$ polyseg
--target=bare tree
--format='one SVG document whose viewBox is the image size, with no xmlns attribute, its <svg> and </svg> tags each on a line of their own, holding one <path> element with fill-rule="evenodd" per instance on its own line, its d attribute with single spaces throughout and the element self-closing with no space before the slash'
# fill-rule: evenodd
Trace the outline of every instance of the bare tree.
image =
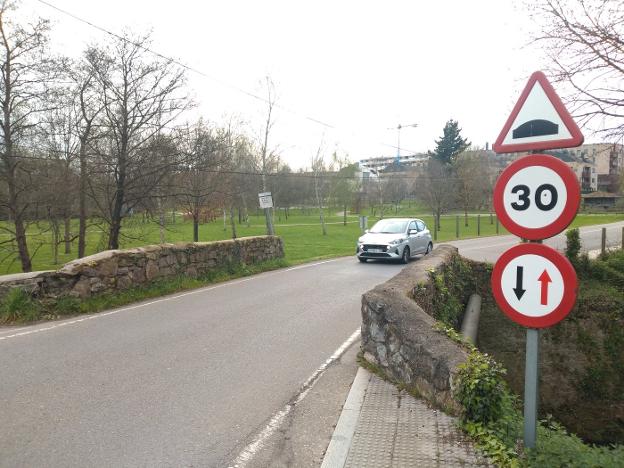
<svg viewBox="0 0 624 468">
<path fill-rule="evenodd" d="M 484 154 L 478 150 L 470 150 L 462 152 L 458 155 L 453 165 L 456 178 L 456 191 L 457 203 L 463 208 L 465 226 L 468 227 L 468 209 L 475 208 L 486 198 L 490 188 L 489 173 L 486 163 Z"/>
<path fill-rule="evenodd" d="M 98 143 L 98 156 L 101 172 L 98 184 L 91 184 L 91 190 L 103 216 L 109 225 L 108 248 L 117 250 L 123 219 L 145 199 L 151 196 L 154 189 L 162 179 L 180 161 L 153 157 L 156 153 L 144 150 L 153 138 L 157 136 L 185 110 L 191 105 L 184 91 L 185 78 L 183 69 L 166 60 L 156 59 L 148 55 L 149 36 L 134 37 L 126 35 L 103 50 L 89 52 L 88 56 L 94 69 L 100 95 L 102 100 L 103 124 L 107 132 L 105 140 Z"/>
<path fill-rule="evenodd" d="M 550 72 L 556 81 L 567 83 L 572 91 L 567 100 L 573 105 L 572 111 L 582 125 L 596 118 L 601 119 L 602 132 L 609 137 L 621 137 L 624 133 L 624 89 L 621 84 L 624 79 L 624 0 L 540 0 L 536 5 L 533 1 L 527 5 L 531 10 L 533 18 L 541 27 L 541 31 L 535 40 L 546 50 L 549 60 L 552 65 Z"/>
<path fill-rule="evenodd" d="M 71 251 L 71 243 L 74 239 L 71 232 L 71 220 L 75 207 L 75 201 L 78 196 L 75 167 L 80 144 L 75 131 L 75 125 L 78 109 L 72 104 L 73 96 L 67 92 L 60 92 L 57 97 L 57 103 L 54 109 L 44 115 L 43 137 L 41 147 L 47 154 L 49 162 L 46 166 L 47 179 L 39 189 L 46 194 L 43 200 L 46 206 L 47 216 L 54 234 L 53 244 L 54 264 L 58 263 L 58 255 L 60 224 L 63 223 L 63 242 L 65 247 L 64 253 L 68 255 Z"/>
<path fill-rule="evenodd" d="M 426 171 L 424 175 L 415 181 L 414 191 L 426 202 L 435 217 L 436 225 L 439 230 L 441 214 L 449 208 L 455 197 L 455 191 L 453 174 L 451 165 L 442 163 L 431 157 L 427 163 Z"/>
<path fill-rule="evenodd" d="M 321 143 L 318 148 L 316 153 L 311 162 L 311 167 L 314 178 L 314 190 L 316 202 L 319 209 L 319 213 L 322 230 L 322 234 L 326 236 L 327 232 L 324 215 L 324 207 L 326 191 L 326 185 L 327 169 L 324 158 L 323 149 L 323 143 Z"/>
<path fill-rule="evenodd" d="M 349 162 L 348 156 L 341 158 L 335 151 L 331 158 L 338 169 L 336 174 L 331 181 L 331 192 L 338 206 L 342 208 L 343 220 L 343 225 L 347 226 L 347 218 L 348 210 L 354 200 L 356 194 L 359 190 L 359 182 L 355 176 L 358 166 L 357 162 L 353 164 Z"/>
<path fill-rule="evenodd" d="M 271 162 L 270 160 L 272 155 L 268 150 L 268 144 L 269 134 L 274 123 L 273 118 L 274 118 L 273 114 L 276 100 L 275 90 L 275 86 L 272 80 L 267 75 L 266 80 L 267 99 L 266 100 L 267 106 L 266 117 L 263 134 L 263 140 L 261 148 L 261 161 L 262 183 L 263 192 L 267 192 L 267 172 Z M 271 209 L 267 207 L 264 211 L 268 235 L 274 235 L 274 230 Z"/>
<path fill-rule="evenodd" d="M 86 248 L 86 235 L 88 218 L 87 205 L 89 170 L 89 158 L 93 155 L 94 142 L 98 137 L 97 120 L 103 110 L 103 102 L 97 94 L 95 70 L 92 65 L 99 60 L 95 57 L 90 57 L 89 54 L 97 54 L 97 50 L 91 49 L 86 51 L 85 56 L 77 63 L 72 66 L 68 74 L 72 84 L 70 90 L 73 98 L 71 106 L 76 109 L 75 116 L 74 130 L 79 141 L 78 156 L 79 165 L 78 216 L 79 220 L 78 241 L 78 258 L 84 257 Z"/>
<path fill-rule="evenodd" d="M 25 26 L 13 23 L 9 18 L 10 12 L 14 10 L 14 3 L 4 0 L 0 4 L 0 105 L 2 114 L 0 118 L 0 177 L 7 187 L 6 195 L 2 201 L 8 211 L 13 222 L 13 228 L 10 233 L 17 247 L 22 270 L 26 272 L 33 270 L 26 237 L 25 214 L 28 208 L 29 184 L 30 179 L 25 162 L 26 147 L 39 123 L 39 116 L 50 108 L 47 98 L 50 94 L 50 85 L 58 69 L 55 62 L 47 52 L 49 26 L 48 21 L 41 19 Z"/>
<path fill-rule="evenodd" d="M 176 189 L 177 196 L 186 211 L 192 217 L 193 225 L 193 242 L 199 242 L 199 225 L 203 218 L 217 206 L 216 197 L 225 190 L 225 182 L 220 172 L 226 164 L 225 139 L 223 133 L 209 127 L 201 120 L 195 124 L 186 126 L 178 131 L 178 144 L 185 161 L 185 166 L 177 176 Z"/>
</svg>

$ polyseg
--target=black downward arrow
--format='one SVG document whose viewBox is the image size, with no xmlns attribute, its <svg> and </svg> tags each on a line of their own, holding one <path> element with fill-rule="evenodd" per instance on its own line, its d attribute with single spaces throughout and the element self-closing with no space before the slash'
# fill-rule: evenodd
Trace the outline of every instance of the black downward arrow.
<svg viewBox="0 0 624 468">
<path fill-rule="evenodd" d="M 523 287 L 523 267 L 521 266 L 517 266 L 516 286 L 513 290 L 519 300 L 520 300 L 526 291 Z"/>
</svg>

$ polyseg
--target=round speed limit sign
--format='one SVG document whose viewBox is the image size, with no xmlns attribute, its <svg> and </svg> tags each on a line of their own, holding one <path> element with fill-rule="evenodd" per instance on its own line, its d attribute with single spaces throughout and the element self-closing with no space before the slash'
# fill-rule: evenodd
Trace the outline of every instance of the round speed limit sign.
<svg viewBox="0 0 624 468">
<path fill-rule="evenodd" d="M 580 188 L 575 174 L 564 162 L 552 156 L 539 154 L 526 156 L 515 161 L 506 168 L 497 180 L 493 194 L 493 204 L 500 221 L 509 232 L 525 239 L 534 240 L 549 238 L 563 231 L 574 219 L 580 203 Z"/>
</svg>

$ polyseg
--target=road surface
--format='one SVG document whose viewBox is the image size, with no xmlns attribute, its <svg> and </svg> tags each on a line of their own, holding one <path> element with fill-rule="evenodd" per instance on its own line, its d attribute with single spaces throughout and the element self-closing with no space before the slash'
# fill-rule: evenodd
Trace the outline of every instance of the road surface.
<svg viewBox="0 0 624 468">
<path fill-rule="evenodd" d="M 268 428 L 280 425 L 280 412 L 308 390 L 301 385 L 324 372 L 323 364 L 360 326 L 360 294 L 399 272 L 402 265 L 370 262 L 364 265 L 349 257 L 262 274 L 107 312 L 26 327 L 0 329 L 0 467 L 133 466 L 227 466 L 235 460 L 253 459 L 254 444 Z M 518 240 L 513 235 L 453 242 L 463 254 L 475 260 L 492 260 Z M 600 228 L 590 227 L 581 229 L 585 247 L 592 249 L 600 246 Z M 610 224 L 609 240 L 619 242 L 623 223 Z M 564 238 L 556 238 L 547 243 L 562 247 Z"/>
</svg>

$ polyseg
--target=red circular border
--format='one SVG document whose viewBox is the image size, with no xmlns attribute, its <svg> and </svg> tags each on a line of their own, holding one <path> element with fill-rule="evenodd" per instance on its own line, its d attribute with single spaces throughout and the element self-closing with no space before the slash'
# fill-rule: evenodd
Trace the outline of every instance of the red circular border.
<svg viewBox="0 0 624 468">
<path fill-rule="evenodd" d="M 500 221 L 509 232 L 525 239 L 536 240 L 548 238 L 560 233 L 572 222 L 578 210 L 580 202 L 580 188 L 574 172 L 562 161 L 552 156 L 542 154 L 524 156 L 510 164 L 501 174 L 497 180 L 493 193 L 493 202 L 496 213 Z M 527 228 L 518 224 L 511 219 L 504 207 L 504 189 L 508 181 L 519 171 L 532 166 L 539 166 L 548 168 L 556 172 L 562 179 L 567 191 L 567 200 L 564 209 L 559 217 L 549 225 L 539 228 Z"/>
<path fill-rule="evenodd" d="M 542 244 L 527 243 L 517 245 L 504 252 L 494 266 L 491 277 L 491 285 L 494 297 L 502 311 L 513 321 L 526 327 L 535 328 L 543 328 L 551 326 L 563 320 L 572 309 L 575 303 L 578 284 L 576 273 L 568 259 L 555 250 Z M 558 268 L 562 275 L 564 284 L 564 291 L 561 303 L 549 314 L 539 317 L 533 317 L 522 314 L 512 307 L 506 300 L 502 290 L 502 274 L 504 269 L 513 259 L 526 254 L 538 255 L 544 257 L 552 262 Z"/>
</svg>

